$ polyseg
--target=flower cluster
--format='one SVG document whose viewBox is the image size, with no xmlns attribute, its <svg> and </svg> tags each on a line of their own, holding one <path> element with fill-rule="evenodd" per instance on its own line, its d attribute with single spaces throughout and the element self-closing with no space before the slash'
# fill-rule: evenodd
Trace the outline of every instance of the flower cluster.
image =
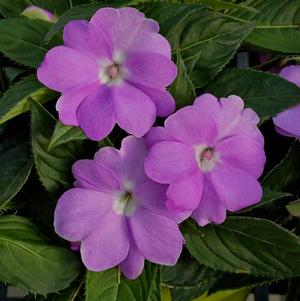
<svg viewBox="0 0 300 301">
<path fill-rule="evenodd" d="M 159 25 L 134 8 L 102 8 L 88 21 L 72 21 L 64 28 L 64 46 L 58 46 L 49 51 L 38 70 L 38 79 L 47 86 L 62 93 L 57 105 L 60 120 L 67 125 L 80 126 L 90 139 L 99 140 L 107 136 L 116 124 L 132 135 L 123 139 L 120 150 L 110 147 L 103 147 L 95 155 L 94 160 L 81 160 L 75 163 L 72 171 L 76 180 L 73 188 L 65 192 L 59 199 L 55 213 L 55 229 L 58 234 L 72 243 L 72 249 L 80 248 L 82 259 L 87 268 L 94 271 L 101 271 L 118 265 L 126 277 L 134 279 L 140 275 L 145 259 L 158 264 L 171 265 L 175 264 L 181 252 L 184 241 L 177 224 L 191 216 L 202 226 L 211 222 L 220 223 L 225 220 L 227 210 L 236 211 L 259 202 L 263 193 L 258 178 L 262 173 L 265 162 L 264 139 L 257 127 L 259 119 L 253 110 L 244 108 L 243 100 L 237 96 L 218 99 L 210 94 L 204 94 L 196 99 L 193 105 L 185 107 L 170 116 L 175 108 L 175 102 L 166 88 L 176 77 L 176 67 L 171 58 L 171 48 L 167 41 L 159 32 Z M 167 117 L 164 127 L 152 127 L 157 116 Z"/>
</svg>

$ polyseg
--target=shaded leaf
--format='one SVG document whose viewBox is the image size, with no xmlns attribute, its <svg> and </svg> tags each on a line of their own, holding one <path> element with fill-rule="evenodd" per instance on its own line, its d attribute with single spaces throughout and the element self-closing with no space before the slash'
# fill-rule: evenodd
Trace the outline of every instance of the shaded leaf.
<svg viewBox="0 0 300 301">
<path fill-rule="evenodd" d="M 26 149 L 20 145 L 0 153 L 1 178 L 0 179 L 0 210 L 6 210 L 10 208 L 9 203 L 12 198 L 17 194 L 26 182 L 28 178 L 32 168 L 32 162 L 30 158 Z"/>
<path fill-rule="evenodd" d="M 286 204 L 286 208 L 291 215 L 293 216 L 300 217 L 300 200 L 295 200 L 297 201 L 291 202 L 287 205 Z"/>
<path fill-rule="evenodd" d="M 63 125 L 61 122 L 57 121 L 51 138 L 49 143 L 48 150 L 50 151 L 56 147 L 63 144 L 76 140 L 84 140 L 87 138 L 86 137 L 80 128 L 81 127 L 75 127 Z"/>
<path fill-rule="evenodd" d="M 28 99 L 32 98 L 37 101 L 43 103 L 55 97 L 56 93 L 42 86 L 34 76 L 28 76 L 10 87 L 3 95 L 0 100 L 0 124 L 4 123 L 12 118 L 29 110 L 29 106 Z"/>
<path fill-rule="evenodd" d="M 50 243 L 38 230 L 30 221 L 22 217 L 14 216 L 0 216 L 0 252 L 1 250 L 0 263 L 1 267 L 0 272 L 0 278 L 2 282 L 6 282 L 34 293 L 45 295 L 52 292 L 56 292 L 69 286 L 72 281 L 78 276 L 80 266 L 74 254 L 69 250 L 51 245 Z"/>
<path fill-rule="evenodd" d="M 21 18 L 8 19 L 0 20 L 0 51 L 9 58 L 28 67 L 37 67 L 41 62 L 48 49 L 43 42 L 45 36 L 50 29 L 51 23 L 42 20 Z"/>
<path fill-rule="evenodd" d="M 260 117 L 269 118 L 289 107 L 300 103 L 300 88 L 292 83 L 285 80 L 276 75 L 270 73 L 248 70 L 224 70 L 219 74 L 217 78 L 206 87 L 205 91 L 210 92 L 219 97 L 226 97 L 230 95 L 239 95 L 244 101 L 246 106 L 252 108 Z"/>
<path fill-rule="evenodd" d="M 32 145 L 32 149 L 34 157 L 34 162 L 39 176 L 42 183 L 51 194 L 57 195 L 70 186 L 72 177 L 71 176 L 71 165 L 76 161 L 78 154 L 81 150 L 80 144 L 71 142 L 57 147 L 55 149 L 48 151 L 50 140 L 52 136 L 56 121 L 40 104 L 34 101 L 31 101 L 31 125 Z"/>
<path fill-rule="evenodd" d="M 230 217 L 222 224 L 216 225 L 211 224 L 202 228 L 197 227 L 191 223 L 183 229 L 187 247 L 192 255 L 202 264 L 212 268 L 227 272 L 240 273 L 251 275 L 263 276 L 278 279 L 283 278 L 294 277 L 300 275 L 300 242 L 299 238 L 290 232 L 276 224 L 270 221 L 256 218 L 240 217 Z"/>
<path fill-rule="evenodd" d="M 194 300 L 195 301 L 241 301 L 246 301 L 247 298 L 250 292 L 250 289 L 246 288 L 241 288 L 243 289 L 231 290 L 221 291 L 209 296 L 205 295 L 202 296 Z"/>
</svg>

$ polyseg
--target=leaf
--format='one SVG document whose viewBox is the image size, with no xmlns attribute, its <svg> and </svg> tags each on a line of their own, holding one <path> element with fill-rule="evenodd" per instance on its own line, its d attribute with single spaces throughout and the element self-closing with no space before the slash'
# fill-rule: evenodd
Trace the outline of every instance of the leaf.
<svg viewBox="0 0 300 301">
<path fill-rule="evenodd" d="M 250 292 L 250 290 L 246 288 L 241 288 L 243 289 L 231 290 L 221 291 L 209 296 L 205 295 L 202 296 L 194 300 L 195 301 L 246 301 L 247 298 Z"/>
<path fill-rule="evenodd" d="M 223 276 L 223 272 L 216 271 L 201 265 L 197 261 L 193 259 L 187 258 L 181 258 L 175 266 L 167 267 L 163 267 L 162 280 L 163 284 L 171 289 L 172 301 L 190 301 L 206 292 L 213 286 L 217 283 L 219 278 Z"/>
<path fill-rule="evenodd" d="M 176 101 L 177 108 L 188 104 L 192 104 L 196 96 L 195 92 L 195 88 L 190 78 L 187 73 L 186 67 L 179 51 L 177 53 L 177 77 L 175 81 L 173 83 L 170 88 L 170 91 Z"/>
<path fill-rule="evenodd" d="M 1 253 L 0 260 L 0 278 L 2 282 L 6 282 L 34 293 L 45 295 L 52 292 L 56 292 L 69 286 L 70 284 L 79 274 L 80 266 L 74 254 L 69 250 L 51 245 L 50 243 L 38 230 L 30 221 L 22 217 L 16 216 L 0 216 L 0 249 Z"/>
<path fill-rule="evenodd" d="M 57 121 L 55 127 L 55 128 L 49 143 L 48 150 L 50 151 L 56 147 L 71 141 L 80 140 L 84 140 L 87 138 L 86 137 L 80 128 L 81 127 L 75 127 L 63 125 L 61 122 Z"/>
<path fill-rule="evenodd" d="M 0 20 L 0 51 L 9 58 L 19 63 L 29 67 L 37 67 L 41 62 L 48 49 L 46 48 L 52 46 L 52 43 L 46 47 L 43 42 L 45 35 L 49 31 L 51 24 L 45 21 L 34 19 L 13 18 L 9 19 Z"/>
<path fill-rule="evenodd" d="M 300 217 L 300 200 L 295 200 L 297 201 L 290 202 L 287 206 L 286 204 L 286 208 L 291 215 L 296 217 Z"/>
<path fill-rule="evenodd" d="M 114 269 L 107 270 L 102 272 L 95 272 L 87 271 L 85 297 L 85 301 L 110 301 L 117 300 L 118 287 L 120 281 L 120 277 L 118 269 L 114 268 Z"/>
<path fill-rule="evenodd" d="M 269 73 L 249 70 L 224 70 L 219 74 L 217 78 L 206 87 L 205 91 L 209 92 L 219 97 L 226 97 L 230 95 L 239 95 L 244 101 L 246 106 L 252 108 L 261 118 L 269 118 L 289 107 L 300 103 L 300 89 L 295 85 L 275 75 Z"/>
<path fill-rule="evenodd" d="M 247 23 L 234 20 L 212 10 L 205 5 L 197 4 L 189 5 L 177 4 L 162 2 L 164 3 L 149 3 L 138 6 L 145 13 L 147 17 L 152 18 L 159 22 L 161 28 L 160 32 L 168 39 L 171 44 L 174 55 L 179 51 L 189 77 L 195 88 L 201 87 L 211 80 L 229 62 L 244 39 L 251 32 L 254 27 L 254 23 Z"/>
<path fill-rule="evenodd" d="M 230 217 L 222 225 L 215 225 L 211 224 L 203 228 L 190 224 L 183 229 L 187 247 L 190 252 L 200 263 L 212 268 L 231 273 L 241 273 L 250 275 L 263 276 L 277 279 L 293 277 L 300 275 L 300 241 L 298 237 L 273 222 L 263 219 L 243 217 Z"/>
<path fill-rule="evenodd" d="M 120 277 L 118 270 L 114 269 L 96 273 L 87 271 L 86 293 L 86 297 L 85 301 L 157 301 L 161 301 L 160 275 L 158 266 L 150 263 L 146 263 L 142 275 L 135 280 L 129 280 L 124 277 Z"/>
<path fill-rule="evenodd" d="M 249 0 L 243 3 L 244 5 L 252 7 L 259 11 L 259 14 L 254 14 L 240 10 L 230 14 L 235 18 L 238 18 L 247 21 L 256 21 L 257 25 L 254 31 L 247 37 L 247 41 L 250 43 L 260 47 L 286 53 L 300 53 L 300 27 L 299 23 L 300 19 L 300 6 L 298 0 L 283 0 L 279 1 L 269 0 Z"/>
<path fill-rule="evenodd" d="M 34 101 L 30 101 L 31 105 L 31 125 L 32 145 L 32 149 L 34 157 L 34 162 L 39 176 L 42 183 L 49 192 L 56 196 L 69 187 L 71 183 L 71 166 L 74 161 L 76 161 L 78 154 L 81 150 L 80 143 L 68 143 L 59 146 L 52 150 L 48 151 L 49 143 L 52 136 L 56 121 L 40 104 Z"/>
<path fill-rule="evenodd" d="M 291 147 L 288 152 L 285 158 L 266 175 L 262 182 L 264 186 L 274 190 L 281 191 L 292 192 L 296 194 L 300 191 L 299 182 L 300 184 L 300 175 L 299 171 L 300 167 L 300 158 L 299 154 L 300 150 L 300 142 L 295 142 Z"/>
<path fill-rule="evenodd" d="M 104 3 L 100 3 L 85 5 L 77 6 L 72 8 L 68 10 L 59 17 L 56 23 L 54 23 L 49 31 L 45 37 L 45 41 L 49 41 L 57 33 L 62 29 L 63 29 L 66 24 L 73 20 L 77 20 L 88 19 L 99 9 L 103 7 L 118 7 L 124 5 L 126 2 L 124 1 L 119 1 L 117 2 L 113 1 L 108 1 Z M 128 1 L 127 3 L 129 6 Z"/>
<path fill-rule="evenodd" d="M 10 149 L 5 152 L 0 152 L 1 179 L 0 177 L 0 211 L 6 209 L 9 204 L 10 200 L 17 194 L 26 182 L 28 178 L 32 168 L 32 162 L 30 158 L 26 149 L 20 145 Z"/>
<path fill-rule="evenodd" d="M 24 0 L 1 0 L 0 3 L 0 14 L 5 17 L 13 17 L 17 16 L 25 9 L 27 5 Z"/>
<path fill-rule="evenodd" d="M 274 191 L 268 188 L 264 188 L 263 186 L 263 196 L 261 201 L 257 204 L 241 211 L 243 213 L 251 211 L 254 209 L 255 209 L 269 205 L 270 205 L 276 201 L 286 197 L 292 196 L 292 194 L 287 192 L 278 191 Z"/>
<path fill-rule="evenodd" d="M 0 100 L 0 124 L 1 124 L 29 110 L 29 106 L 28 99 L 31 98 L 42 103 L 44 103 L 49 100 L 55 97 L 56 93 L 42 86 L 34 76 L 28 76 L 10 87 L 3 95 Z"/>
</svg>

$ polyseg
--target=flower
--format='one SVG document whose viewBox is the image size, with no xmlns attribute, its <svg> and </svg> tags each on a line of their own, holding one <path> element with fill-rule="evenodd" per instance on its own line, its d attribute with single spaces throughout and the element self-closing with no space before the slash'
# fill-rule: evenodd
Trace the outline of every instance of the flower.
<svg viewBox="0 0 300 301">
<path fill-rule="evenodd" d="M 274 117 L 273 120 L 277 132 L 282 135 L 291 137 L 300 138 L 300 105 L 297 105 L 288 109 Z M 279 75 L 283 78 L 295 84 L 300 88 L 300 65 L 292 65 L 282 69 Z"/>
<path fill-rule="evenodd" d="M 80 126 L 88 137 L 93 140 L 101 140 L 110 133 L 116 123 L 124 130 L 137 137 L 142 137 L 152 126 L 157 116 L 166 117 L 175 110 L 175 103 L 170 93 L 166 91 L 166 87 L 176 78 L 176 66 L 171 60 L 171 49 L 167 40 L 158 33 L 159 29 L 157 22 L 145 18 L 144 14 L 133 8 L 102 8 L 96 12 L 89 22 L 85 21 L 73 21 L 67 24 L 64 30 L 64 46 L 59 46 L 52 49 L 47 53 L 37 72 L 38 79 L 49 88 L 63 93 L 56 105 L 61 121 L 67 125 Z"/>
<path fill-rule="evenodd" d="M 55 212 L 54 224 L 56 232 L 62 237 L 72 242 L 80 242 L 80 250 L 83 262 L 88 269 L 94 271 L 101 271 L 119 265 L 123 273 L 129 278 L 136 278 L 142 271 L 145 259 L 158 264 L 171 265 L 176 263 L 181 252 L 183 243 L 183 238 L 180 232 L 176 220 L 179 215 L 173 215 L 164 207 L 167 186 L 157 183 L 148 178 L 144 172 L 144 161 L 147 151 L 143 138 L 138 139 L 130 135 L 122 141 L 121 149 L 117 150 L 111 147 L 101 148 L 95 155 L 94 160 L 80 160 L 73 165 L 73 174 L 76 179 L 75 187 L 65 192 L 59 200 Z"/>
<path fill-rule="evenodd" d="M 40 19 L 46 21 L 52 22 L 56 22 L 57 19 L 55 15 L 49 11 L 41 8 L 37 6 L 33 5 L 29 6 L 20 14 L 32 19 Z"/>
<path fill-rule="evenodd" d="M 257 179 L 262 173 L 265 161 L 265 155 L 263 149 L 264 139 L 257 127 L 259 119 L 255 112 L 248 108 L 243 110 L 244 104 L 242 99 L 236 96 L 218 99 L 210 94 L 204 94 L 196 99 L 194 105 L 183 108 L 166 119 L 164 127 L 153 128 L 146 137 L 148 145 L 152 147 L 145 161 L 145 171 L 150 178 L 160 183 L 169 184 L 167 192 L 167 206 L 170 210 L 181 211 L 190 211 L 194 219 L 202 226 L 211 222 L 220 223 L 226 219 L 226 210 L 236 211 L 260 201 L 262 194 L 262 189 Z"/>
</svg>

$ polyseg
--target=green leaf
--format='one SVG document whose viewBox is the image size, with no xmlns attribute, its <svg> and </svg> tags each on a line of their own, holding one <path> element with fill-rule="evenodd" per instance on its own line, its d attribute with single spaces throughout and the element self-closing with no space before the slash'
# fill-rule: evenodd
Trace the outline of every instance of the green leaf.
<svg viewBox="0 0 300 301">
<path fill-rule="evenodd" d="M 4 55 L 13 60 L 26 66 L 31 67 L 37 67 L 41 62 L 44 56 L 48 49 L 46 47 L 43 42 L 44 38 L 46 34 L 50 29 L 51 23 L 45 21 L 34 19 L 36 20 L 21 18 L 15 18 L 9 19 L 0 20 L 0 50 Z"/>
<path fill-rule="evenodd" d="M 112 1 L 108 1 L 104 3 L 100 3 L 78 6 L 74 7 L 68 10 L 59 17 L 56 23 L 53 24 L 51 28 L 47 34 L 45 38 L 46 41 L 48 41 L 57 33 L 62 29 L 63 29 L 66 24 L 73 20 L 77 20 L 88 19 L 99 9 L 103 7 L 120 7 L 126 3 L 126 1 L 117 1 L 119 2 Z M 128 3 L 127 1 L 127 5 L 129 5 Z"/>
<path fill-rule="evenodd" d="M 177 53 L 177 77 L 175 81 L 173 83 L 170 88 L 170 91 L 176 101 L 177 108 L 188 104 L 192 104 L 196 96 L 195 92 L 195 88 L 188 74 L 187 73 L 186 67 L 179 51 Z"/>
<path fill-rule="evenodd" d="M 72 181 L 71 172 L 71 165 L 76 161 L 78 154 L 81 150 L 81 143 L 72 143 L 72 142 L 61 145 L 49 151 L 49 144 L 52 136 L 56 121 L 40 104 L 34 101 L 31 101 L 31 125 L 32 145 L 32 149 L 34 157 L 34 162 L 39 176 L 42 183 L 49 192 L 54 195 L 57 195 L 69 187 Z"/>
<path fill-rule="evenodd" d="M 253 7 L 260 12 L 257 14 L 253 14 L 248 12 L 236 11 L 232 14 L 233 17 L 249 21 L 256 21 L 257 25 L 254 31 L 247 37 L 247 41 L 250 43 L 260 47 L 286 53 L 300 53 L 300 22 L 300 6 L 298 0 L 283 0 L 279 1 L 269 0 L 249 0 L 243 3 L 244 5 Z"/>
<path fill-rule="evenodd" d="M 162 279 L 163 285 L 169 287 L 171 291 L 172 301 L 187 301 L 192 300 L 197 297 L 208 291 L 213 286 L 217 283 L 219 278 L 223 276 L 223 272 L 216 271 L 201 265 L 197 261 L 193 259 L 187 258 L 181 258 L 175 266 L 167 267 L 163 267 Z"/>
<path fill-rule="evenodd" d="M 61 122 L 57 121 L 55 128 L 49 143 L 48 150 L 50 151 L 56 147 L 69 142 L 71 141 L 80 140 L 84 140 L 87 138 L 86 137 L 80 128 L 81 127 L 75 127 L 63 125 Z"/>
<path fill-rule="evenodd" d="M 256 218 L 240 217 L 230 217 L 222 225 L 215 225 L 211 224 L 203 228 L 197 227 L 191 223 L 183 228 L 186 245 L 191 254 L 202 264 L 212 268 L 227 272 L 261 276 L 279 279 L 300 276 L 300 242 L 299 238 L 290 232 L 276 224 L 270 221 Z"/>
<path fill-rule="evenodd" d="M 194 300 L 195 301 L 246 301 L 247 298 L 250 292 L 250 289 L 246 288 L 241 288 L 243 289 L 231 290 L 221 291 L 209 296 L 205 295 L 202 296 Z"/>
<path fill-rule="evenodd" d="M 5 17 L 13 17 L 17 16 L 25 9 L 27 5 L 24 0 L 1 0 L 0 3 L 0 14 Z"/>
<path fill-rule="evenodd" d="M 94 273 L 96 272 L 88 272 L 86 284 L 86 297 L 85 301 L 151 301 L 161 301 L 160 271 L 157 265 L 146 263 L 142 275 L 135 280 L 129 280 L 124 277 L 120 278 L 119 271 L 116 269 L 109 270 L 102 272 Z"/>
<path fill-rule="evenodd" d="M 4 123 L 12 118 L 29 110 L 29 106 L 28 99 L 32 98 L 33 99 L 39 102 L 44 103 L 49 100 L 54 98 L 56 95 L 56 93 L 42 86 L 38 81 L 35 76 L 28 76 L 10 87 L 3 95 L 0 100 L 0 124 Z"/>
<path fill-rule="evenodd" d="M 217 78 L 206 87 L 205 91 L 210 92 L 219 97 L 226 97 L 230 95 L 238 95 L 243 99 L 247 107 L 249 107 L 256 111 L 259 116 L 265 118 L 269 118 L 289 107 L 300 103 L 300 89 L 295 85 L 279 77 L 279 76 L 268 73 L 249 70 L 224 70 L 219 74 Z"/>
<path fill-rule="evenodd" d="M 28 178 L 32 168 L 32 162 L 30 158 L 26 149 L 20 145 L 0 153 L 1 178 L 0 179 L 0 211 L 7 209 L 10 201 L 20 190 L 26 182 Z"/>
<path fill-rule="evenodd" d="M 118 289 L 120 280 L 119 270 L 116 268 L 108 270 L 101 272 L 95 272 L 87 271 L 85 297 L 85 301 L 112 301 L 117 300 Z"/>
<path fill-rule="evenodd" d="M 38 230 L 30 221 L 22 217 L 14 216 L 0 216 L 0 252 L 1 250 L 0 263 L 1 267 L 0 272 L 0 278 L 3 283 L 7 282 L 13 285 L 31 292 L 43 295 L 61 290 L 69 286 L 72 281 L 79 275 L 80 266 L 75 255 L 69 250 L 51 245 L 50 243 Z"/>
<path fill-rule="evenodd" d="M 300 179 L 300 175 L 299 171 L 300 167 L 300 155 L 299 157 L 300 149 L 300 142 L 295 142 L 291 147 L 288 152 L 285 158 L 268 173 L 265 177 L 262 182 L 264 186 L 274 190 L 281 191 L 292 192 L 296 194 L 300 192 L 300 186 L 299 188 Z"/>
<path fill-rule="evenodd" d="M 174 55 L 179 52 L 185 66 L 187 74 L 196 89 L 201 87 L 211 80 L 229 62 L 244 39 L 254 29 L 254 23 L 247 23 L 233 20 L 219 13 L 215 12 L 206 6 L 200 4 L 188 5 L 165 3 L 153 3 L 141 4 L 139 7 L 145 12 L 146 16 L 154 19 L 159 22 L 161 28 L 160 32 L 170 41 Z"/>
<path fill-rule="evenodd" d="M 286 208 L 291 215 L 296 217 L 300 217 L 300 200 L 295 200 L 297 201 L 290 202 L 287 206 L 286 204 Z"/>
</svg>

